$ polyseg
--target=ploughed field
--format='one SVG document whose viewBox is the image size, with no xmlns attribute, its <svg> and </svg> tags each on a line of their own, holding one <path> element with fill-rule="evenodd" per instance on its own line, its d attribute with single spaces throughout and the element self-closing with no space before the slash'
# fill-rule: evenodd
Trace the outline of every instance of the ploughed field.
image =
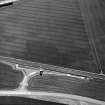
<svg viewBox="0 0 105 105">
<path fill-rule="evenodd" d="M 37 104 L 38 105 L 49 104 L 54 105 L 59 104 L 80 105 L 85 105 L 83 104 L 90 105 L 104 105 L 105 103 L 105 79 L 99 78 L 95 78 L 83 76 L 73 75 L 69 73 L 63 73 L 52 71 L 51 71 L 47 69 L 46 70 L 41 67 L 37 67 L 37 68 L 26 66 L 26 67 L 12 62 L 2 61 L 0 63 L 0 104 L 21 104 L 19 103 L 27 105 L 30 103 L 31 103 L 31 105 Z"/>
<path fill-rule="evenodd" d="M 8 65 L 3 63 L 0 63 L 0 88 L 1 90 L 4 89 L 2 90 L 7 89 L 13 89 L 17 88 L 22 80 L 23 76 L 22 72 L 14 70 L 11 66 Z"/>
<path fill-rule="evenodd" d="M 22 97 L 10 96 L 12 97 L 8 96 L 10 97 L 6 96 L 2 96 L 4 97 L 0 97 L 0 104 L 5 105 L 12 105 L 10 104 L 15 105 L 64 105 L 64 104 L 52 102 L 40 100 L 32 99 Z"/>
<path fill-rule="evenodd" d="M 102 47 L 103 50 L 102 55 L 104 54 L 104 48 L 101 44 L 96 42 L 98 39 L 101 33 L 97 34 L 98 38 L 94 41 L 91 41 L 95 39 L 91 36 L 96 34 L 91 32 L 95 31 L 97 30 L 90 29 L 98 20 L 94 22 L 91 19 L 95 20 L 93 19 L 97 16 L 93 15 L 95 6 L 98 0 L 93 1 L 91 0 L 42 0 L 44 1 L 36 0 L 21 0 L 18 3 L 10 6 L 4 7 L 0 9 L 0 55 L 2 56 L 13 57 L 19 59 L 27 60 L 35 62 L 39 62 L 53 65 L 71 68 L 94 73 L 100 73 L 101 69 L 99 65 L 100 65 L 101 61 L 99 63 L 99 56 L 97 59 L 95 49 L 97 49 L 97 50 Z M 96 44 L 92 42 L 94 42 L 98 45 L 97 48 L 94 48 L 93 44 Z M 89 8 L 90 12 L 92 8 L 92 10 L 93 11 L 88 14 L 87 13 Z M 89 18 L 92 22 L 90 23 L 88 22 Z M 98 9 L 101 6 L 97 6 Z M 97 23 L 95 26 L 99 27 L 98 26 Z M 104 68 L 102 70 L 104 73 Z M 103 40 L 105 39 L 102 36 Z M 88 18 L 84 18 L 88 16 Z M 95 11 L 98 12 L 100 11 Z M 86 25 L 89 24 L 88 26 Z M 97 55 L 98 57 L 98 52 Z"/>
</svg>

